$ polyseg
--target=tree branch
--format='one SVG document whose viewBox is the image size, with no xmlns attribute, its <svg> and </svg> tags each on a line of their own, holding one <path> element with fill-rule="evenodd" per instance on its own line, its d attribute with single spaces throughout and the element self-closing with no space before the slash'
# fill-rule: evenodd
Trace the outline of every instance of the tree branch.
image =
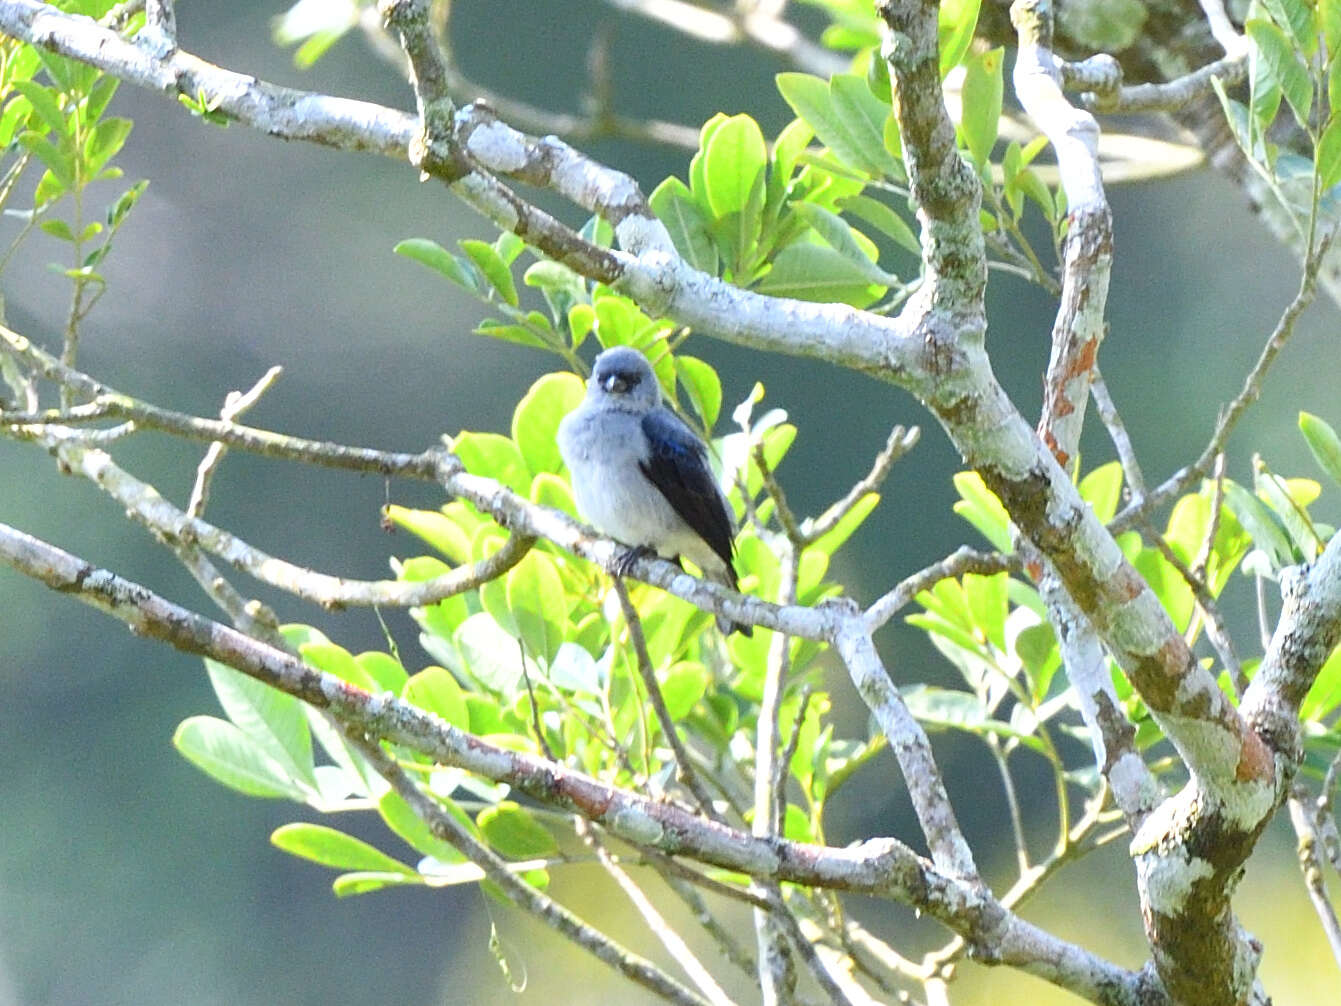
<svg viewBox="0 0 1341 1006">
<path fill-rule="evenodd" d="M 1010 914 L 984 889 L 945 875 L 893 838 L 870 839 L 840 849 L 774 838 L 762 839 L 712 822 L 671 805 L 618 789 L 534 756 L 497 747 L 459 730 L 386 692 L 376 696 L 304 664 L 289 654 L 166 601 L 149 590 L 0 523 L 0 561 L 127 624 L 135 633 L 163 641 L 182 651 L 214 659 L 336 716 L 354 734 L 387 740 L 423 753 L 443 765 L 463 768 L 549 805 L 583 816 L 625 841 L 760 878 L 893 898 L 917 908 L 964 934 L 973 946 L 992 947 L 991 962 L 1012 964 L 1107 1006 L 1148 1006 L 1144 979 L 1046 933 Z"/>
</svg>

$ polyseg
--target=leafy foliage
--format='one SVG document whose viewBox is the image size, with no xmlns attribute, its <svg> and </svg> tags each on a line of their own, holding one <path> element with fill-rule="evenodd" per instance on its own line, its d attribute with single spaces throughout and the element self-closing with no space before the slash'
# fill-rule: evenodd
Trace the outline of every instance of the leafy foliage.
<svg viewBox="0 0 1341 1006">
<path fill-rule="evenodd" d="M 6 37 L 0 39 L 0 186 L 0 210 L 22 225 L 0 263 L 0 272 L 36 228 L 64 245 L 68 260 L 50 267 L 70 279 L 73 290 L 70 327 L 74 328 L 94 305 L 107 283 L 98 268 L 112 249 L 112 241 L 147 187 L 147 181 L 137 181 L 112 200 L 100 218 L 91 218 L 85 204 L 87 190 L 94 184 L 122 179 L 123 172 L 114 162 L 131 133 L 131 120 L 106 114 L 120 82 L 84 64 Z M 37 173 L 29 209 L 10 206 L 20 190 L 19 178 L 33 173 Z M 99 17 L 113 5 L 98 0 L 67 5 L 77 12 Z M 132 32 L 144 21 L 141 14 L 127 28 Z"/>
</svg>

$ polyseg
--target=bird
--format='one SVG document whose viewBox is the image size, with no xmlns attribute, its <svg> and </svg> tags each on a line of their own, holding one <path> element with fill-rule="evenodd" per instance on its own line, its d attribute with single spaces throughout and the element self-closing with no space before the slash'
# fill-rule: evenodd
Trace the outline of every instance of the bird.
<svg viewBox="0 0 1341 1006">
<path fill-rule="evenodd" d="M 571 474 L 575 499 L 581 516 L 602 533 L 631 548 L 623 564 L 642 554 L 654 553 L 674 562 L 687 557 L 712 581 L 737 591 L 739 581 L 733 564 L 735 528 L 730 507 L 711 470 L 706 445 L 683 420 L 662 402 L 659 383 L 645 355 L 632 346 L 615 346 L 597 355 L 583 401 L 558 424 L 558 449 Z M 749 637 L 752 628 L 718 615 L 716 624 L 725 635 L 736 630 Z"/>
</svg>

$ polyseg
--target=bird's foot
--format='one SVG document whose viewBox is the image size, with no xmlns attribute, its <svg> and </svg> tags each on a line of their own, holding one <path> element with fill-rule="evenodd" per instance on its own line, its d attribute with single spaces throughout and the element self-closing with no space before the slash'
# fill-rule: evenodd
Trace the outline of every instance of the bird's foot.
<svg viewBox="0 0 1341 1006">
<path fill-rule="evenodd" d="M 653 557 L 657 554 L 654 549 L 646 545 L 639 545 L 627 549 L 615 560 L 612 566 L 612 571 L 614 575 L 622 578 L 628 575 L 634 563 L 641 559 Z"/>
</svg>

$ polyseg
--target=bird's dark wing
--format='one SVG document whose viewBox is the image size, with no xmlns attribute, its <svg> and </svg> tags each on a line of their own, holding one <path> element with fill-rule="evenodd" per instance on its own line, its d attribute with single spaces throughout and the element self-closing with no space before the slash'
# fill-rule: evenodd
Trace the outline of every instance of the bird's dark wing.
<svg viewBox="0 0 1341 1006">
<path fill-rule="evenodd" d="M 639 465 L 644 474 L 658 489 L 677 513 L 731 569 L 733 548 L 733 529 L 731 517 L 708 464 L 705 446 L 679 418 L 664 408 L 657 408 L 645 415 L 640 424 L 649 444 L 649 457 Z"/>
</svg>

